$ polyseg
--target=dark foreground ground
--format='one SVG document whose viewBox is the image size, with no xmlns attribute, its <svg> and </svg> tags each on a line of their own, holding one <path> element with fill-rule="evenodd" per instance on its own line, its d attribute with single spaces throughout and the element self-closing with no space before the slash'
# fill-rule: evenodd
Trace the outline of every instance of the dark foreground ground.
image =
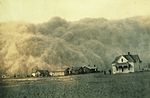
<svg viewBox="0 0 150 98">
<path fill-rule="evenodd" d="M 1 80 L 0 93 L 0 98 L 150 98 L 150 72 L 141 72 L 139 73 L 126 74 L 114 75 L 104 75 L 100 73 L 82 75 L 68 76 L 59 77 L 39 78 L 18 79 L 6 79 L 2 81 Z"/>
</svg>

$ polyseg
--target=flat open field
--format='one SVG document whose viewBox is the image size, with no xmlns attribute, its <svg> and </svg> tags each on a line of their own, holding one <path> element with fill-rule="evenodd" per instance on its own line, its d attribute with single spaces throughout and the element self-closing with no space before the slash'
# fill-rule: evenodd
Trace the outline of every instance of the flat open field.
<svg viewBox="0 0 150 98">
<path fill-rule="evenodd" d="M 38 78 L 17 79 L 6 79 L 2 81 L 1 80 L 0 93 L 0 98 L 150 98 L 150 72 L 140 72 L 138 73 L 123 74 L 113 75 L 104 75 L 100 73 L 81 75 L 68 76 L 58 77 Z"/>
</svg>

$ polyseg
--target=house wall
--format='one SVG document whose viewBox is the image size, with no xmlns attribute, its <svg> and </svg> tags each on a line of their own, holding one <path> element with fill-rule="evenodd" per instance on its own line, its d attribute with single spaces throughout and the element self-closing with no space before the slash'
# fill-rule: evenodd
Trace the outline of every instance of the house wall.
<svg viewBox="0 0 150 98">
<path fill-rule="evenodd" d="M 34 77 L 36 77 L 36 73 L 34 73 L 30 74 Z"/>
<path fill-rule="evenodd" d="M 135 72 L 135 66 L 133 62 L 129 62 L 129 63 L 131 66 L 130 72 Z"/>
<path fill-rule="evenodd" d="M 142 70 L 142 66 L 141 65 L 143 64 L 136 62 L 138 63 L 134 63 L 135 67 L 135 71 L 139 71 Z"/>
<path fill-rule="evenodd" d="M 113 64 L 112 67 L 112 73 L 115 74 L 117 73 L 117 70 L 115 66 Z"/>
<path fill-rule="evenodd" d="M 131 70 L 134 68 L 131 69 L 130 67 L 130 70 L 128 68 L 124 68 L 122 72 L 122 69 L 119 69 L 117 70 L 116 66 L 113 66 L 112 70 L 113 68 L 112 72 L 113 74 L 122 73 L 127 73 L 131 72 Z"/>
<path fill-rule="evenodd" d="M 115 64 L 112 64 L 112 73 L 114 74 L 121 73 L 125 73 L 134 72 L 134 63 L 130 62 L 132 63 L 128 63 L 131 65 L 130 69 L 126 68 L 125 69 L 124 67 L 122 72 L 122 68 L 118 68 L 118 71 Z"/>
<path fill-rule="evenodd" d="M 113 68 L 112 72 L 113 74 L 122 73 L 128 73 L 133 72 L 134 68 L 130 68 L 130 71 L 128 68 L 124 68 L 122 72 L 122 69 L 118 69 L 118 71 L 114 65 L 113 67 L 112 70 Z"/>
<path fill-rule="evenodd" d="M 54 71 L 53 74 L 53 76 L 64 76 L 64 74 L 65 76 L 64 71 Z"/>
</svg>

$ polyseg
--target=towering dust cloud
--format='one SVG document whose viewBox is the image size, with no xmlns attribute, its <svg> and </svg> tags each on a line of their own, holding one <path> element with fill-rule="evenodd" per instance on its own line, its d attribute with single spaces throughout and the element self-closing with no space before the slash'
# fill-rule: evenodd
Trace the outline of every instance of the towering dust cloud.
<svg viewBox="0 0 150 98">
<path fill-rule="evenodd" d="M 49 21 L 45 23 L 40 24 L 36 24 L 16 22 L 0 23 L 0 74 L 7 74 L 12 75 L 18 73 L 23 75 L 28 74 L 35 68 L 43 69 L 56 70 L 60 70 L 68 66 L 80 66 L 85 64 L 88 65 L 96 65 L 102 69 L 111 67 L 111 63 L 116 55 L 122 54 L 128 51 L 134 52 L 139 54 L 142 60 L 148 63 L 150 56 L 149 54 L 150 50 L 150 17 L 136 17 L 119 20 L 109 20 L 101 18 L 97 19 L 93 18 L 89 18 L 78 20 L 80 21 L 69 22 L 63 19 L 58 17 L 54 17 Z"/>
</svg>

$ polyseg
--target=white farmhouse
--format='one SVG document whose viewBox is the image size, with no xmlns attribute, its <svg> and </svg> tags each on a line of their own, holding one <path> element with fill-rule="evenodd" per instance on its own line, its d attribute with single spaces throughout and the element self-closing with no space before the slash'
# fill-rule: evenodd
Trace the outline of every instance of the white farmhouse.
<svg viewBox="0 0 150 98">
<path fill-rule="evenodd" d="M 142 61 L 140 59 L 138 55 L 131 55 L 129 51 L 127 55 L 121 55 L 115 58 L 115 59 L 112 63 L 112 72 L 113 74 L 122 73 L 128 73 L 137 71 L 141 70 L 141 65 Z"/>
</svg>

